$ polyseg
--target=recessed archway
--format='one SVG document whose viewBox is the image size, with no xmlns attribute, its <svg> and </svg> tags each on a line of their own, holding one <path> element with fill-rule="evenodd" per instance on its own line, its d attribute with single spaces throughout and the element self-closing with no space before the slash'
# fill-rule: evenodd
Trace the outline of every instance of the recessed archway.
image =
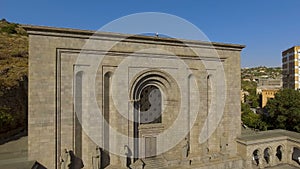
<svg viewBox="0 0 300 169">
<path fill-rule="evenodd" d="M 271 151 L 270 148 L 265 148 L 264 153 L 264 159 L 267 165 L 268 164 L 269 164 L 271 159 L 271 155 L 270 157 L 271 152 L 269 151 Z"/>
<path fill-rule="evenodd" d="M 110 103 L 111 87 L 111 83 L 112 73 L 110 72 L 106 72 L 104 75 L 103 80 L 104 78 L 103 89 L 103 115 L 104 119 L 103 128 L 102 134 L 103 132 L 103 147 L 104 148 L 100 149 L 101 153 L 101 160 L 100 158 L 101 163 L 101 167 L 104 168 L 110 165 L 110 152 L 109 154 L 110 148 L 110 130 L 109 128 L 111 120 L 110 113 L 110 109 L 111 101 Z"/>
<path fill-rule="evenodd" d="M 74 103 L 75 101 L 74 108 L 75 112 L 74 123 L 74 134 L 75 132 L 74 147 L 75 153 L 78 157 L 82 158 L 82 128 L 81 124 L 82 120 L 83 104 L 83 80 L 84 72 L 82 71 L 80 71 L 75 74 L 74 95 L 75 93 Z"/>
<path fill-rule="evenodd" d="M 176 92 L 177 94 L 179 90 L 177 84 L 171 76 L 165 72 L 158 70 L 148 70 L 142 72 L 138 74 L 133 82 L 131 82 L 130 98 L 133 102 L 133 114 L 134 118 L 133 126 L 134 146 L 133 152 L 134 156 L 134 161 L 140 158 L 148 157 L 157 155 L 156 152 L 156 136 L 159 132 L 154 127 L 162 127 L 164 120 L 164 112 L 166 107 L 168 107 L 168 101 L 177 97 Z M 148 126 L 148 125 L 152 125 L 150 133 L 148 128 L 148 134 L 144 133 L 141 128 Z M 150 147 L 151 151 L 147 151 Z"/>
<path fill-rule="evenodd" d="M 300 164 L 300 148 L 298 147 L 293 147 L 292 156 L 292 160 L 298 163 L 299 166 Z"/>
<path fill-rule="evenodd" d="M 276 149 L 276 156 L 279 161 L 282 161 L 283 153 L 283 148 L 280 144 Z"/>
<path fill-rule="evenodd" d="M 259 164 L 259 160 L 260 156 L 259 158 L 260 151 L 257 149 L 253 151 L 252 156 L 253 161 L 257 167 Z"/>
</svg>

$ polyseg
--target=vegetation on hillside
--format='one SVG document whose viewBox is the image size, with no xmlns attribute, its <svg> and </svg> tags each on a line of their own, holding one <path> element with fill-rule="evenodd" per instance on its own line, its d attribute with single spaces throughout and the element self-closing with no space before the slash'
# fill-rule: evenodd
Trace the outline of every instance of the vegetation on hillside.
<svg viewBox="0 0 300 169">
<path fill-rule="evenodd" d="M 248 68 L 242 68 L 241 71 L 241 75 L 242 79 L 247 78 L 251 79 L 260 78 L 265 78 L 276 79 L 281 78 L 282 72 L 282 71 L 281 67 L 274 67 L 258 66 L 260 67 Z"/>
<path fill-rule="evenodd" d="M 20 80 L 23 80 L 24 76 L 27 76 L 28 68 L 28 38 L 25 30 L 21 28 L 18 24 L 6 22 L 3 18 L 0 22 L 0 82 L 1 90 L 14 87 L 14 86 L 18 85 Z"/>
<path fill-rule="evenodd" d="M 3 18 L 0 22 L 0 134 L 17 128 L 21 128 L 26 129 L 27 123 L 27 85 L 28 63 L 28 37 L 25 30 L 17 24 L 13 23 L 10 23 Z"/>
</svg>

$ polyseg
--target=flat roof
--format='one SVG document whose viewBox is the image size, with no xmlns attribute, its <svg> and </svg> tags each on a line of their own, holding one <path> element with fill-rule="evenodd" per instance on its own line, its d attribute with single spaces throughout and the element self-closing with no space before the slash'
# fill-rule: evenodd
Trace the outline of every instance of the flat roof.
<svg viewBox="0 0 300 169">
<path fill-rule="evenodd" d="M 278 90 L 282 89 L 282 86 L 278 85 L 266 85 L 262 86 L 258 86 L 257 89 L 266 90 Z"/>
<path fill-rule="evenodd" d="M 284 56 L 291 52 L 294 52 L 292 51 L 300 49 L 300 46 L 294 46 L 290 48 L 283 51 L 282 52 L 282 56 Z"/>
<path fill-rule="evenodd" d="M 232 50 L 236 50 L 240 51 L 247 46 L 243 45 L 214 42 L 191 40 L 172 38 L 166 37 L 148 36 L 142 35 L 124 34 L 120 33 L 104 32 L 88 30 L 84 30 L 67 28 L 63 28 L 51 27 L 43 26 L 25 25 L 21 25 L 27 32 L 30 35 L 38 35 L 55 36 L 68 37 L 81 38 L 88 39 L 92 37 L 104 37 L 120 39 L 133 40 L 143 40 L 161 42 L 180 44 L 183 44 L 195 46 L 210 46 L 218 48 L 218 47 L 231 48 Z"/>
</svg>

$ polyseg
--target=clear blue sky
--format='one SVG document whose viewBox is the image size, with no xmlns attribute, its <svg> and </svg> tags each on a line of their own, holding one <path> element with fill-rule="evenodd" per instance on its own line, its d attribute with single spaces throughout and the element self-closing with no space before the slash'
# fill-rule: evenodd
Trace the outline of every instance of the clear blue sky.
<svg viewBox="0 0 300 169">
<path fill-rule="evenodd" d="M 24 24 L 28 24 L 49 26 L 96 30 L 108 23 L 118 18 L 131 14 L 141 12 L 160 12 L 172 14 L 187 20 L 195 25 L 204 32 L 211 41 L 239 44 L 243 44 L 247 46 L 242 53 L 242 67 L 250 67 L 263 65 L 268 66 L 281 66 L 281 52 L 286 49 L 295 45 L 300 45 L 300 0 L 184 0 L 153 0 L 149 1 L 135 0 L 114 0 L 104 1 L 98 0 L 91 1 L 37 0 L 16 1 L 10 0 L 0 0 L 0 18 L 5 18 L 9 21 Z"/>
</svg>

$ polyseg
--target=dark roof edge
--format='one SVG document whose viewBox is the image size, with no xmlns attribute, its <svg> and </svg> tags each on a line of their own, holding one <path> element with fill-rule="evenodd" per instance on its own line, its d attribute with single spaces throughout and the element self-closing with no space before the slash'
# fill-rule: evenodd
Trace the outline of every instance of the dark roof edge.
<svg viewBox="0 0 300 169">
<path fill-rule="evenodd" d="M 102 32 L 98 31 L 84 30 L 67 28 L 63 28 L 51 27 L 44 26 L 24 25 L 23 23 L 22 27 L 26 30 L 29 35 L 40 34 L 52 36 L 59 36 L 59 34 L 64 34 L 64 36 L 68 36 L 73 37 L 84 36 L 80 38 L 85 38 L 87 39 L 92 36 L 104 37 L 115 38 L 123 39 L 142 40 L 158 41 L 162 42 L 173 43 L 183 43 L 189 45 L 201 45 L 205 46 L 224 47 L 231 48 L 237 50 L 241 50 L 246 47 L 245 45 L 233 44 L 222 43 L 216 42 L 210 42 L 193 40 L 179 39 L 163 37 L 148 36 L 140 35 L 124 34 L 120 33 Z"/>
</svg>

